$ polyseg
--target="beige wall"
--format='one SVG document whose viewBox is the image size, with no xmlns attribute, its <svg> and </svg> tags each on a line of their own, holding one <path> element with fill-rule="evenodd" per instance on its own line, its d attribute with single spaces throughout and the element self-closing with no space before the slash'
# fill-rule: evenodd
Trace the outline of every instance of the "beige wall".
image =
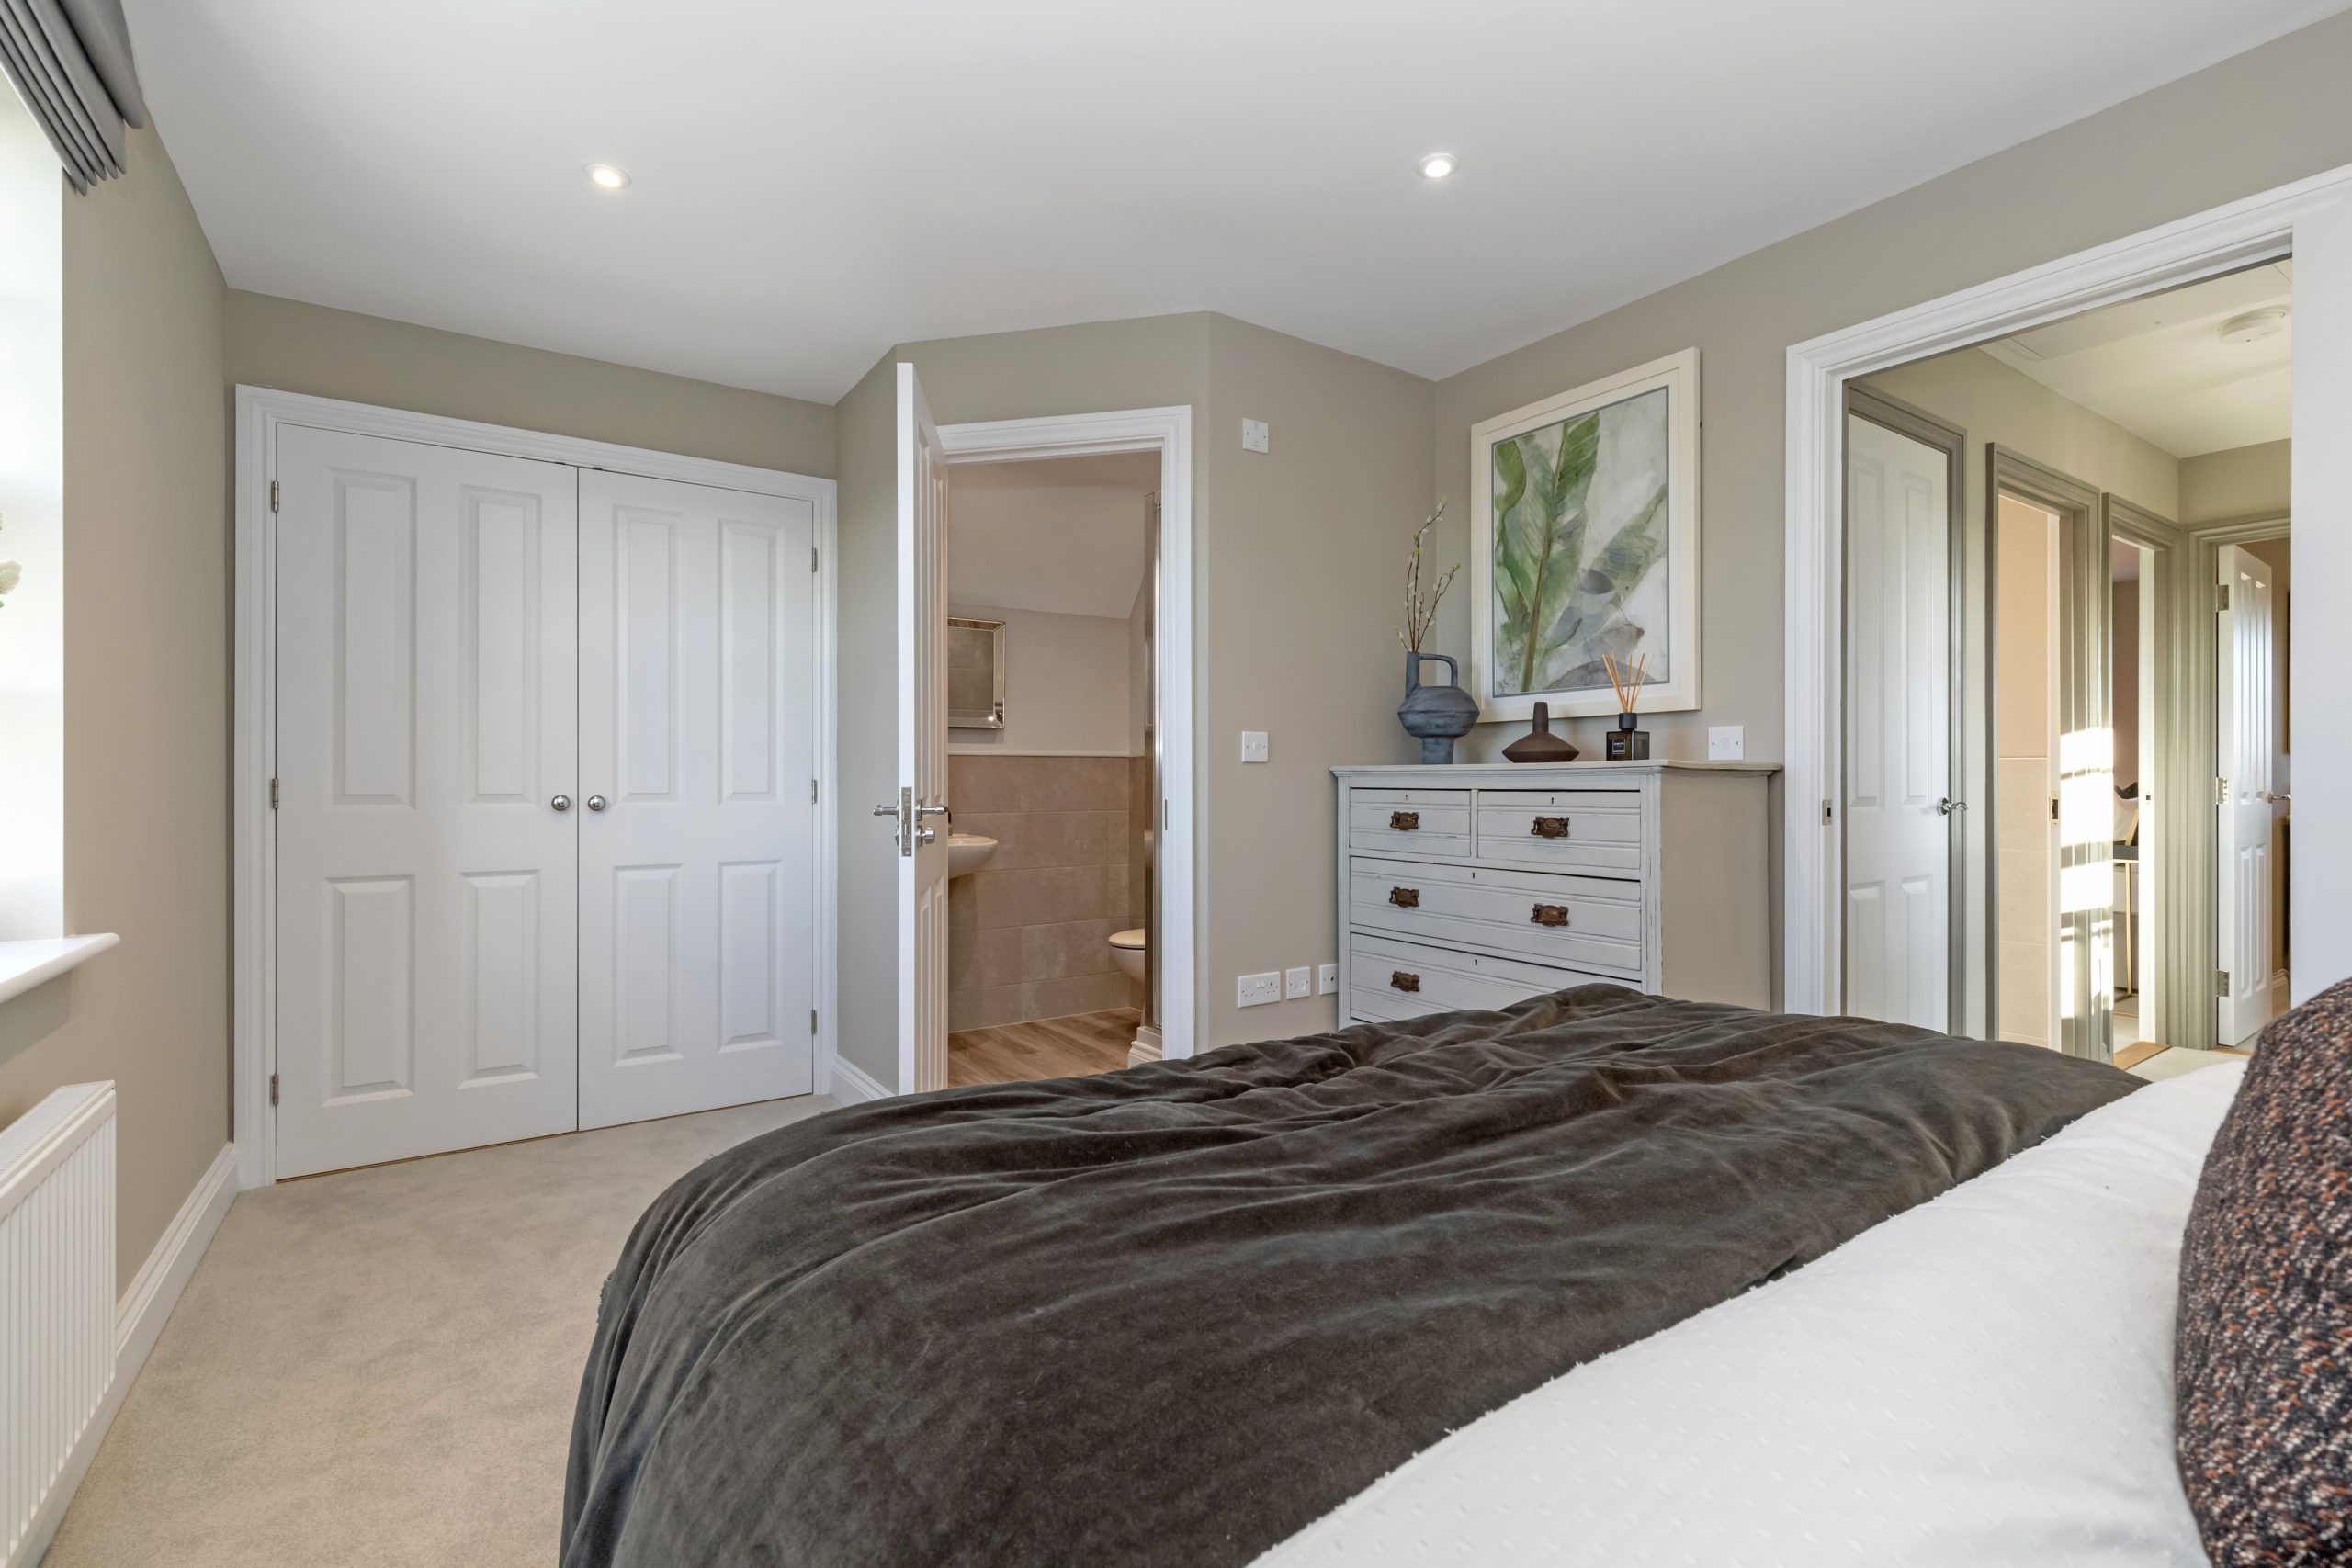
<svg viewBox="0 0 2352 1568">
<path fill-rule="evenodd" d="M 226 370 L 230 385 L 244 384 L 822 477 L 834 472 L 834 414 L 823 405 L 238 290 L 228 294 Z"/>
<path fill-rule="evenodd" d="M 2188 457 L 2179 464 L 2180 522 L 2187 525 L 2289 515 L 2290 509 L 2291 441 L 2283 440 Z"/>
<path fill-rule="evenodd" d="M 1476 422 L 1614 371 L 1695 344 L 1702 356 L 1703 709 L 1649 720 L 1658 755 L 1702 757 L 1706 725 L 1743 723 L 1749 759 L 1783 757 L 1783 509 L 1786 355 L 1791 344 L 2352 162 L 2352 117 L 2343 113 L 2341 83 L 2352 74 L 2352 14 L 2317 24 L 1458 374 L 1438 384 L 1434 429 L 1437 490 L 1467 500 L 1469 428 Z M 1442 616 L 1435 646 L 1457 652 L 1467 640 L 1467 604 L 1457 601 Z M 1458 513 L 1441 555 L 1467 554 L 1467 520 Z M 1598 720 L 1577 720 L 1568 730 L 1577 744 L 1597 749 Z M 1513 727 L 1498 727 L 1482 751 L 1509 739 Z"/>
<path fill-rule="evenodd" d="M 894 477 L 890 469 L 895 361 L 916 364 L 933 415 L 944 423 L 1178 404 L 1193 407 L 1199 797 L 1202 1046 L 1329 1027 L 1333 998 L 1317 998 L 1242 1011 L 1233 1005 L 1236 976 L 1333 959 L 1332 764 L 1410 759 L 1393 711 L 1401 695 L 1401 658 L 1393 635 L 1405 548 L 1429 502 L 1430 385 L 1419 378 L 1223 317 L 1195 314 L 900 345 L 840 404 L 842 546 L 842 1054 L 888 1086 L 897 1073 L 888 825 L 867 813 L 894 791 Z M 1271 763 L 1241 765 L 1238 736 L 1244 728 L 1271 733 Z M 1244 415 L 1271 423 L 1271 452 L 1243 453 L 1238 424 Z"/>
<path fill-rule="evenodd" d="M 1131 626 L 1128 619 L 1002 608 L 951 597 L 949 615 L 1003 621 L 1005 726 L 1000 730 L 950 728 L 950 751 L 1050 756 L 1132 756 Z"/>
<path fill-rule="evenodd" d="M 225 286 L 175 172 L 153 131 L 132 131 L 127 175 L 63 200 L 66 619 L 65 883 L 67 930 L 119 931 L 123 944 L 72 974 L 0 1007 L 0 1123 L 14 1118 L 58 1085 L 110 1077 L 119 1092 L 118 1280 L 126 1286 L 229 1135 L 229 865 L 230 615 L 226 400 L 221 384 Z"/>
</svg>

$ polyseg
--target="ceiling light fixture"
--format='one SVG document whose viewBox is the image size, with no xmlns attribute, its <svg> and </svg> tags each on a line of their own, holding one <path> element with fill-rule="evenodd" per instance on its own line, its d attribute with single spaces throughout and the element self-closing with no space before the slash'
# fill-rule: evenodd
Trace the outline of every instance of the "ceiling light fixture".
<svg viewBox="0 0 2352 1568">
<path fill-rule="evenodd" d="M 602 163 L 586 164 L 586 175 L 594 185 L 605 191 L 618 191 L 629 186 L 632 180 L 627 172 L 613 164 Z"/>
<path fill-rule="evenodd" d="M 1457 160 L 1453 154 L 1441 152 L 1429 154 L 1419 161 L 1419 169 L 1424 179 L 1442 180 L 1451 175 L 1457 168 Z"/>
<path fill-rule="evenodd" d="M 2285 307 L 2268 307 L 2242 313 L 2226 321 L 2219 331 L 2220 341 L 2229 344 L 2243 344 L 2273 336 L 2285 330 L 2290 311 Z"/>
</svg>

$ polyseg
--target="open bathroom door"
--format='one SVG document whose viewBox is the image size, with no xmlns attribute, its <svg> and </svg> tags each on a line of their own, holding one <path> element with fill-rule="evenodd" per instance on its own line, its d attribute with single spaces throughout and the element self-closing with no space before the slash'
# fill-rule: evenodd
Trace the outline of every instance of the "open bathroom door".
<svg viewBox="0 0 2352 1568">
<path fill-rule="evenodd" d="M 948 832 L 945 699 L 946 484 L 939 434 L 925 404 L 913 365 L 897 365 L 898 637 L 899 876 L 898 1016 L 899 1037 L 899 1085 L 902 1093 L 945 1088 L 947 1080 Z"/>
<path fill-rule="evenodd" d="M 2234 545 L 2219 547 L 2217 771 L 2220 776 L 2218 902 L 2219 968 L 2223 978 L 2218 1003 L 2218 1043 L 2224 1047 L 2245 1046 L 2270 1021 L 2274 946 L 2270 918 L 2274 866 L 2274 629 L 2271 568 L 2262 558 Z"/>
</svg>

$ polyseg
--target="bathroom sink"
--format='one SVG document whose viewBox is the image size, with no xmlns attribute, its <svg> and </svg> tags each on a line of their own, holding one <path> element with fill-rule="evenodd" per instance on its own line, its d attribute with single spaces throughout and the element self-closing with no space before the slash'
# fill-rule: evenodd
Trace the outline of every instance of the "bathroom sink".
<svg viewBox="0 0 2352 1568">
<path fill-rule="evenodd" d="M 957 832 L 948 837 L 949 875 L 951 879 L 963 876 L 980 868 L 991 857 L 998 846 L 998 840 L 988 836 Z"/>
</svg>

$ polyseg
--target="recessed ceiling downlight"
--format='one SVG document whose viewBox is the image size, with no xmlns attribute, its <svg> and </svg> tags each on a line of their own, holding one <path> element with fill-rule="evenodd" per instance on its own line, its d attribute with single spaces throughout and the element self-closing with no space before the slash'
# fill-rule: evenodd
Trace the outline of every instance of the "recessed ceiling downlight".
<svg viewBox="0 0 2352 1568">
<path fill-rule="evenodd" d="M 1419 161 L 1419 169 L 1424 179 L 1440 180 L 1449 177 L 1456 169 L 1458 161 L 1453 153 L 1441 152 L 1429 154 Z"/>
<path fill-rule="evenodd" d="M 2222 326 L 2219 335 L 2222 343 L 2233 344 L 2247 344 L 2275 335 L 2286 329 L 2290 310 L 2283 307 L 2269 307 L 2245 312 L 2229 319 Z"/>
<path fill-rule="evenodd" d="M 603 163 L 594 163 L 586 165 L 586 175 L 594 185 L 605 191 L 618 191 L 629 186 L 632 181 L 628 173 L 616 165 Z"/>
</svg>

